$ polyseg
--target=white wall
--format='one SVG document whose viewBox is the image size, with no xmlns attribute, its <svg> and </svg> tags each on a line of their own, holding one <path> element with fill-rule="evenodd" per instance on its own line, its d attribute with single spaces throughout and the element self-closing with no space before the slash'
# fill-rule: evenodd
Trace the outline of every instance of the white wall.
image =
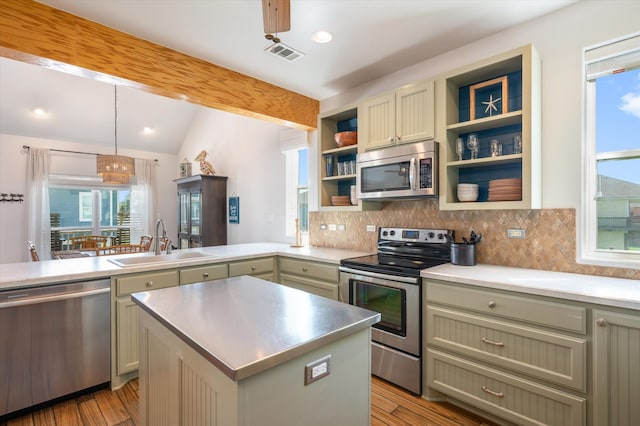
<svg viewBox="0 0 640 426">
<path fill-rule="evenodd" d="M 639 31 L 640 1 L 593 0 L 583 1 L 531 22 L 502 32 L 361 86 L 321 102 L 321 112 L 329 111 L 418 80 L 434 78 L 443 73 L 530 43 L 536 47 L 542 59 L 542 116 L 543 208 L 579 208 L 580 196 L 582 125 L 582 51 L 585 47 L 635 32 Z"/>
<path fill-rule="evenodd" d="M 199 164 L 193 160 L 204 148 L 210 155 L 206 158 L 213 166 L 218 176 L 228 176 L 227 196 L 240 196 L 240 224 L 227 224 L 229 244 L 257 242 L 293 242 L 293 239 L 285 237 L 285 157 L 280 151 L 280 132 L 286 127 L 255 119 L 202 107 L 196 115 L 179 151 L 178 158 L 191 160 L 193 174 L 200 174 Z"/>
<path fill-rule="evenodd" d="M 26 145 L 33 147 L 68 150 L 95 153 L 111 153 L 108 148 L 69 142 L 31 138 L 4 134 L 0 134 L 0 193 L 26 193 L 26 179 L 27 155 L 21 146 Z M 178 176 L 177 158 L 175 155 L 120 149 L 119 154 L 146 159 L 158 159 L 157 180 L 158 190 L 157 215 L 163 218 L 168 227 L 167 231 L 170 236 L 177 235 L 177 198 L 176 187 L 172 180 Z M 26 213 L 26 203 L 6 203 L 0 203 L 0 227 L 2 235 L 0 239 L 0 263 L 9 263 L 29 260 L 26 245 L 27 232 Z M 74 175 L 95 175 L 95 156 L 52 153 L 51 173 Z"/>
</svg>

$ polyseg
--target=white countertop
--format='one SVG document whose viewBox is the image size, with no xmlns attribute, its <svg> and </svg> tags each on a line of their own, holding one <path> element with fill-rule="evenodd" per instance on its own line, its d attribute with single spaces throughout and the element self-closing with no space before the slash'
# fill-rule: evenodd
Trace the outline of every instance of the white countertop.
<svg viewBox="0 0 640 426">
<path fill-rule="evenodd" d="M 420 273 L 423 278 L 474 285 L 484 287 L 539 295 L 610 306 L 640 310 L 640 281 L 636 280 L 606 277 L 569 273 L 479 264 L 474 266 L 462 266 L 446 264 L 424 270 Z"/>
<path fill-rule="evenodd" d="M 9 289 L 56 283 L 100 278 L 131 273 L 192 266 L 204 264 L 220 263 L 253 258 L 260 256 L 270 256 L 279 255 L 298 258 L 313 261 L 318 261 L 339 264 L 340 259 L 365 255 L 370 253 L 339 249 L 310 247 L 294 248 L 287 244 L 279 243 L 255 243 L 233 245 L 215 246 L 192 249 L 179 250 L 179 252 L 197 252 L 202 253 L 203 257 L 124 267 L 118 266 L 108 261 L 116 258 L 151 256 L 153 253 L 148 253 L 91 257 L 5 264 L 0 264 L 0 291 Z"/>
</svg>

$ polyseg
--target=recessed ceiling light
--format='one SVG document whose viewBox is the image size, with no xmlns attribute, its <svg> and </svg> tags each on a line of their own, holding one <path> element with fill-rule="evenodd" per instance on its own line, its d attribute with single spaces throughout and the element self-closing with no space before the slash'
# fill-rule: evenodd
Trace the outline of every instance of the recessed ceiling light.
<svg viewBox="0 0 640 426">
<path fill-rule="evenodd" d="M 316 42 L 322 44 L 330 42 L 332 40 L 333 36 L 330 32 L 323 30 L 319 31 L 317 31 L 312 34 L 312 40 Z"/>
<path fill-rule="evenodd" d="M 46 116 L 46 112 L 47 113 L 45 109 L 41 107 L 35 107 L 32 111 L 35 116 L 38 117 L 42 117 Z"/>
<path fill-rule="evenodd" d="M 143 134 L 148 135 L 154 133 L 154 129 L 151 129 L 153 128 L 146 126 L 148 127 L 144 127 L 143 132 Z"/>
</svg>

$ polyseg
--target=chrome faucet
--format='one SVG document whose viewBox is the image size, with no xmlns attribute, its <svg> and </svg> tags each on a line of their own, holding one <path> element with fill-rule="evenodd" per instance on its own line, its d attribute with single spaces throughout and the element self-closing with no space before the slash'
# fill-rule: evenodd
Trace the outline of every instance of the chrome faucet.
<svg viewBox="0 0 640 426">
<path fill-rule="evenodd" d="M 159 229 L 160 225 L 162 225 L 162 237 L 166 238 L 166 229 L 165 224 L 162 219 L 158 218 L 156 222 L 155 232 L 154 243 L 154 247 L 155 255 L 159 255 L 161 254 Z M 166 245 L 169 246 L 169 244 Z"/>
</svg>

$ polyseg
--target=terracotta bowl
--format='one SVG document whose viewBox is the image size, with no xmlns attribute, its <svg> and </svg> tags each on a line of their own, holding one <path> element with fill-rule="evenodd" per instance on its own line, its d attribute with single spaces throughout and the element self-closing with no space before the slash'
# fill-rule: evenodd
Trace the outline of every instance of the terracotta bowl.
<svg viewBox="0 0 640 426">
<path fill-rule="evenodd" d="M 338 147 L 342 147 L 357 144 L 357 131 L 346 131 L 342 132 L 335 133 L 334 137 Z"/>
</svg>

